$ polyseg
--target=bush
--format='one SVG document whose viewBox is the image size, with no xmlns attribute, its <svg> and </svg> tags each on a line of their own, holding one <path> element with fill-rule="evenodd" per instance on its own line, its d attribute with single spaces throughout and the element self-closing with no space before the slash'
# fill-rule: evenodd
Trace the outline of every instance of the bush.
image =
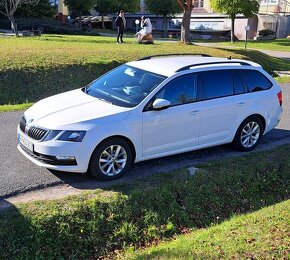
<svg viewBox="0 0 290 260">
<path fill-rule="evenodd" d="M 275 32 L 269 29 L 262 29 L 264 30 L 260 30 L 258 34 L 259 34 L 260 37 L 270 36 L 275 35 Z"/>
</svg>

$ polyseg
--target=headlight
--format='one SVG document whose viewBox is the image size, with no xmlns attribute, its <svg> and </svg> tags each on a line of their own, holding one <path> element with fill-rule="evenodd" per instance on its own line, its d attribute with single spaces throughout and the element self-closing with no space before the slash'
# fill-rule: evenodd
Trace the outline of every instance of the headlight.
<svg viewBox="0 0 290 260">
<path fill-rule="evenodd" d="M 63 141 L 80 142 L 82 141 L 86 133 L 86 131 L 64 131 L 58 138 L 57 140 Z"/>
<path fill-rule="evenodd" d="M 55 138 L 61 131 L 59 130 L 50 130 L 48 134 L 46 136 L 42 141 L 49 141 Z"/>
</svg>

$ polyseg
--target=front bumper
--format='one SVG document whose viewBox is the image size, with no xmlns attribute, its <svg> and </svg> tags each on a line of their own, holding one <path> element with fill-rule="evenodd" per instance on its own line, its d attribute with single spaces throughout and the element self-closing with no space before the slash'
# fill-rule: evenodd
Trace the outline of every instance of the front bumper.
<svg viewBox="0 0 290 260">
<path fill-rule="evenodd" d="M 28 159 L 38 166 L 54 170 L 70 172 L 76 172 L 83 173 L 87 171 L 91 154 L 94 148 L 89 145 L 87 147 L 83 142 L 79 143 L 57 141 L 53 140 L 45 142 L 41 142 L 33 139 L 21 131 L 20 127 L 18 125 L 17 134 L 25 137 L 29 142 L 33 144 L 33 150 L 30 150 L 20 143 L 19 143 L 17 147 L 20 152 Z M 70 159 L 60 159 L 63 157 L 70 157 Z"/>
</svg>

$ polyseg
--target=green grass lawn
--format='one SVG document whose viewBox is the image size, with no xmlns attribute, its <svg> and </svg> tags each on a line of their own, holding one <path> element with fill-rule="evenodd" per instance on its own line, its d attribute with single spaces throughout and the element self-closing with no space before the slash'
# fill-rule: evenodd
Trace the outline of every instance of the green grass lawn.
<svg viewBox="0 0 290 260">
<path fill-rule="evenodd" d="M 174 241 L 163 243 L 157 246 L 151 247 L 145 250 L 138 251 L 132 254 L 123 255 L 122 258 L 131 259 L 202 259 L 286 259 L 289 257 L 290 239 L 289 217 L 290 209 L 290 200 L 265 208 L 253 213 L 235 217 L 218 225 L 214 225 L 210 228 L 198 230 L 186 235 L 177 236 Z"/>
<path fill-rule="evenodd" d="M 201 53 L 219 57 L 231 57 L 251 60 L 260 63 L 270 73 L 275 70 L 290 70 L 290 63 L 282 59 L 274 58 L 256 51 L 237 49 L 220 49 L 190 45 L 184 45 L 179 43 L 157 42 L 153 45 L 142 45 L 136 44 L 134 39 L 126 39 L 126 44 L 122 45 L 116 45 L 114 37 L 85 36 L 44 35 L 40 37 L 28 38 L 0 38 L 0 105 L 29 103 L 37 101 L 45 97 L 65 91 L 81 87 L 90 82 L 105 72 L 125 62 L 138 59 L 143 56 L 166 53 L 190 53 L 194 54 Z"/>
<path fill-rule="evenodd" d="M 259 49 L 266 50 L 281 51 L 290 52 L 290 39 L 277 39 L 275 40 L 266 41 L 254 40 L 248 41 L 247 46 L 247 48 Z M 237 47 L 244 48 L 245 41 L 238 41 L 233 44 L 229 42 L 225 42 L 219 43 L 216 44 L 223 45 L 233 47 Z"/>
<path fill-rule="evenodd" d="M 191 247 L 192 256 L 203 253 L 215 259 L 231 256 L 237 259 L 246 259 L 251 253 L 261 259 L 271 250 L 275 251 L 270 255 L 277 259 L 282 259 L 289 243 L 284 236 L 290 233 L 287 218 L 289 201 L 279 205 L 279 203 L 290 199 L 289 192 L 290 145 L 286 145 L 274 150 L 257 153 L 253 152 L 241 157 L 212 162 L 198 166 L 201 170 L 191 177 L 185 169 L 163 174 L 159 174 L 126 184 L 54 201 L 20 204 L 5 212 L 0 213 L 0 259 L 97 259 L 102 256 L 115 256 L 120 252 L 146 247 L 174 237 L 179 234 L 193 231 L 187 244 L 183 243 L 186 238 L 179 237 L 177 241 L 168 245 L 173 251 L 160 248 L 153 249 L 154 255 L 174 258 L 179 252 L 192 259 L 186 246 Z M 145 259 L 151 254 L 151 249 L 142 253 Z M 278 204 L 274 207 L 260 211 L 259 210 Z M 246 215 L 253 211 L 254 215 Z M 237 252 L 237 257 L 232 252 Z"/>
</svg>

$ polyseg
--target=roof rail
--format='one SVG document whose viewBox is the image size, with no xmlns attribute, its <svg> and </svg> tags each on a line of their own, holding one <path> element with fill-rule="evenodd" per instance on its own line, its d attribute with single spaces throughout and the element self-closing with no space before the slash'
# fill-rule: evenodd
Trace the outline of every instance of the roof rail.
<svg viewBox="0 0 290 260">
<path fill-rule="evenodd" d="M 180 53 L 176 54 L 163 54 L 148 56 L 146 56 L 137 60 L 137 61 L 148 60 L 152 58 L 159 57 L 163 57 L 178 56 L 195 56 L 208 57 L 212 57 L 212 56 L 205 54 L 197 54 L 183 53 Z"/>
<path fill-rule="evenodd" d="M 251 64 L 243 61 L 226 60 L 224 61 L 209 62 L 199 63 L 188 65 L 177 70 L 174 72 L 178 72 L 190 69 L 191 67 L 207 65 L 218 64 L 229 64 L 229 63 L 233 64 L 237 64 L 237 63 L 241 65 L 248 66 L 252 66 Z"/>
</svg>

